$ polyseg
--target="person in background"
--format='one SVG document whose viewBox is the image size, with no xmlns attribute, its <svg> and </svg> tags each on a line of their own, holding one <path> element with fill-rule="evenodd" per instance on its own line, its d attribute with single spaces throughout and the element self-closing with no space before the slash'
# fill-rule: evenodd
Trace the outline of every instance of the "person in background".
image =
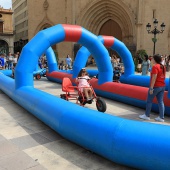
<svg viewBox="0 0 170 170">
<path fill-rule="evenodd" d="M 162 58 L 161 64 L 162 62 L 162 65 L 165 65 L 165 58 L 162 54 L 161 58 Z"/>
<path fill-rule="evenodd" d="M 43 67 L 41 59 L 41 57 L 39 57 L 38 61 L 38 65 L 41 70 Z"/>
<path fill-rule="evenodd" d="M 93 57 L 92 56 L 88 64 L 91 65 L 93 65 L 95 62 Z"/>
<path fill-rule="evenodd" d="M 16 53 L 17 61 L 18 61 L 20 57 L 20 52 L 18 52 Z"/>
<path fill-rule="evenodd" d="M 3 54 L 4 58 L 4 69 L 6 69 L 8 67 L 6 54 L 5 53 Z"/>
<path fill-rule="evenodd" d="M 16 65 L 17 65 L 18 59 L 18 55 L 16 54 L 14 54 L 13 63 L 12 73 L 12 77 L 14 77 L 14 73 Z"/>
<path fill-rule="evenodd" d="M 150 61 L 151 63 L 152 57 L 153 56 L 149 56 L 148 58 Z"/>
<path fill-rule="evenodd" d="M 13 58 L 14 58 L 10 52 L 9 51 L 9 55 L 7 57 L 8 69 L 11 70 L 12 70 L 13 66 Z"/>
<path fill-rule="evenodd" d="M 170 68 L 170 54 L 166 59 L 166 71 L 169 72 Z"/>
<path fill-rule="evenodd" d="M 4 54 L 0 54 L 0 69 L 4 69 L 5 67 Z"/>
<path fill-rule="evenodd" d="M 64 70 L 64 61 L 62 60 L 59 64 L 59 70 Z"/>
<path fill-rule="evenodd" d="M 87 73 L 85 69 L 86 68 L 82 68 L 79 73 L 77 79 L 76 77 L 76 81 L 78 84 L 78 89 L 79 87 L 82 93 L 83 91 L 85 95 L 87 100 L 88 101 L 92 100 L 92 91 L 90 87 L 90 84 L 87 82 L 91 79 L 90 78 Z"/>
<path fill-rule="evenodd" d="M 143 61 L 140 55 L 139 57 L 138 55 L 137 60 L 137 69 L 138 73 L 141 73 L 142 71 L 142 63 Z"/>
<path fill-rule="evenodd" d="M 14 54 L 13 63 L 13 67 L 15 68 L 17 64 L 18 59 L 18 55 L 16 54 Z"/>
<path fill-rule="evenodd" d="M 118 66 L 117 58 L 114 54 L 112 57 L 112 67 L 114 68 Z"/>
<path fill-rule="evenodd" d="M 150 120 L 150 113 L 152 105 L 152 102 L 155 96 L 156 96 L 158 102 L 159 110 L 159 115 L 155 120 L 160 122 L 164 122 L 164 109 L 165 111 L 163 99 L 165 88 L 165 77 L 166 71 L 165 66 L 160 62 L 162 61 L 161 56 L 157 54 L 158 55 L 154 55 L 152 60 L 153 64 L 151 72 L 150 86 L 148 91 L 148 95 L 147 99 L 146 108 L 145 114 L 139 116 L 139 118 L 146 120 Z"/>
<path fill-rule="evenodd" d="M 142 63 L 142 75 L 147 75 L 150 67 L 150 60 L 148 59 L 148 55 L 144 55 L 144 59 Z"/>
<path fill-rule="evenodd" d="M 65 61 L 66 63 L 67 68 L 70 69 L 71 69 L 72 60 L 70 56 L 68 55 L 70 54 L 68 54 Z"/>
</svg>

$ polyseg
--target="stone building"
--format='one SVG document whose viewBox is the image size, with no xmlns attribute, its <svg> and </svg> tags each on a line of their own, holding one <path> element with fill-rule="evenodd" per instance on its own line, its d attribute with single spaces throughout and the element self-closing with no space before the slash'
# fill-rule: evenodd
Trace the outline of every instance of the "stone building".
<svg viewBox="0 0 170 170">
<path fill-rule="evenodd" d="M 155 18 L 159 21 L 158 25 L 158 30 L 162 29 L 159 26 L 163 21 L 166 26 L 163 34 L 157 34 L 156 53 L 166 54 L 170 54 L 170 21 L 168 13 L 170 4 L 169 0 L 99 0 L 28 0 L 13 0 L 14 21 L 15 33 L 15 43 L 20 43 L 21 41 L 25 43 L 35 36 L 35 34 L 41 30 L 57 24 L 76 24 L 81 26 L 85 28 L 93 33 L 97 35 L 110 35 L 115 37 L 124 42 L 129 49 L 133 54 L 140 49 L 145 49 L 149 55 L 153 55 L 153 44 L 152 39 L 154 35 L 147 32 L 146 28 L 146 24 L 149 23 L 152 25 L 151 30 L 153 29 L 153 21 Z M 67 54 L 71 54 L 72 58 L 79 45 L 69 42 L 63 42 L 53 46 L 53 49 L 57 51 L 59 55 L 59 58 L 64 58 Z"/>
<path fill-rule="evenodd" d="M 12 15 L 13 13 L 11 9 L 3 9 L 0 5 L 0 53 L 3 53 L 8 54 L 10 50 L 11 53 L 13 53 L 13 30 Z"/>
</svg>

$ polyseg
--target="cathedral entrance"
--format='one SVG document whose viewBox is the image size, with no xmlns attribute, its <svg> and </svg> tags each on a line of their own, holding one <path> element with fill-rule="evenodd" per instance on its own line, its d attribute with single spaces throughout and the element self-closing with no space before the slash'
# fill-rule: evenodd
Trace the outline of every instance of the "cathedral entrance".
<svg viewBox="0 0 170 170">
<path fill-rule="evenodd" d="M 121 28 L 118 23 L 110 19 L 108 21 L 103 24 L 99 32 L 99 35 L 105 35 L 112 36 L 120 40 L 121 42 L 122 40 L 122 32 Z"/>
</svg>

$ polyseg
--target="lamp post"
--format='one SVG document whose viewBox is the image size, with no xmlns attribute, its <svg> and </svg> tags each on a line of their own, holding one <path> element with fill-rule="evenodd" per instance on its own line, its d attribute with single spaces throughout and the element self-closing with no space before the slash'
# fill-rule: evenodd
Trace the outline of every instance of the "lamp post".
<svg viewBox="0 0 170 170">
<path fill-rule="evenodd" d="M 153 44 L 154 42 L 153 55 L 155 54 L 155 46 L 157 41 L 156 36 L 157 34 L 162 33 L 163 33 L 163 32 L 165 29 L 165 24 L 163 23 L 160 25 L 161 29 L 161 30 L 160 32 L 157 28 L 158 24 L 158 20 L 156 18 L 153 22 L 154 28 L 151 32 L 151 25 L 149 22 L 146 26 L 146 30 L 148 31 L 148 34 L 154 34 L 154 38 L 152 38 Z"/>
</svg>

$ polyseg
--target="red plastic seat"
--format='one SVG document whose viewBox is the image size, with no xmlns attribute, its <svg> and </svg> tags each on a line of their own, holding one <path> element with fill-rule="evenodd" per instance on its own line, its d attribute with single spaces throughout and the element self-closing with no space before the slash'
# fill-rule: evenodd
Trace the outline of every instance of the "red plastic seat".
<svg viewBox="0 0 170 170">
<path fill-rule="evenodd" d="M 62 83 L 62 91 L 67 92 L 75 92 L 75 88 L 72 84 L 71 80 L 67 77 L 64 77 Z"/>
</svg>

